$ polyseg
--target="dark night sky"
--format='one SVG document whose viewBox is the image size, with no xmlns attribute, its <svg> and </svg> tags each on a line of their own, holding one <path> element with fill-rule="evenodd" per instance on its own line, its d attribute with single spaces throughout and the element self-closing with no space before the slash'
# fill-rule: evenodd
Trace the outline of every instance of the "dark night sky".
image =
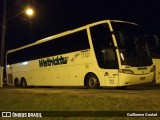
<svg viewBox="0 0 160 120">
<path fill-rule="evenodd" d="M 106 19 L 116 19 L 125 20 L 138 23 L 142 27 L 143 27 L 146 33 L 155 33 L 159 34 L 160 20 L 160 15 L 159 11 L 160 7 L 160 0 L 103 0 L 7 0 L 7 16 L 8 18 L 12 17 L 23 10 L 28 5 L 32 6 L 35 10 L 35 16 L 30 19 L 23 14 L 20 15 L 7 23 L 6 44 L 6 49 L 10 49 L 18 47 L 22 45 L 28 44 L 48 36 L 71 29 L 96 21 Z M 2 18 L 3 0 L 0 0 L 0 22 L 2 22 Z"/>
</svg>

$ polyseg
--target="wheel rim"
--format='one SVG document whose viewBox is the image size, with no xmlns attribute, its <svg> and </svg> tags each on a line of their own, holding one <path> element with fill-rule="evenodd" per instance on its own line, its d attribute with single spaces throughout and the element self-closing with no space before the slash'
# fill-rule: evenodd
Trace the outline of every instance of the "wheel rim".
<svg viewBox="0 0 160 120">
<path fill-rule="evenodd" d="M 19 85 L 19 81 L 17 80 L 15 80 L 15 87 L 18 87 Z"/>
<path fill-rule="evenodd" d="M 25 87 L 25 81 L 22 82 L 22 87 Z"/>
<path fill-rule="evenodd" d="M 91 73 L 91 75 L 88 82 L 90 82 L 88 84 L 90 88 L 97 88 L 98 86 L 98 82 L 97 78 L 93 75 Z"/>
<path fill-rule="evenodd" d="M 21 87 L 25 88 L 27 85 L 25 80 L 22 80 L 21 85 Z"/>
</svg>

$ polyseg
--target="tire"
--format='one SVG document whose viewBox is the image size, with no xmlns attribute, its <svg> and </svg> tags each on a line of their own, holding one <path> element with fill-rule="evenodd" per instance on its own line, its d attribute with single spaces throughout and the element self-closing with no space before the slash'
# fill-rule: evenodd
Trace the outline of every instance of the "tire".
<svg viewBox="0 0 160 120">
<path fill-rule="evenodd" d="M 91 73 L 87 75 L 86 80 L 86 85 L 84 85 L 88 87 L 86 88 L 95 89 L 99 89 L 100 87 L 99 79 L 98 78 L 95 74 Z"/>
<path fill-rule="evenodd" d="M 14 86 L 17 87 L 19 87 L 20 83 L 19 85 L 19 80 L 16 78 L 14 82 Z"/>
<path fill-rule="evenodd" d="M 27 87 L 27 83 L 25 79 L 23 78 L 22 77 L 20 85 L 22 88 L 26 88 Z"/>
</svg>

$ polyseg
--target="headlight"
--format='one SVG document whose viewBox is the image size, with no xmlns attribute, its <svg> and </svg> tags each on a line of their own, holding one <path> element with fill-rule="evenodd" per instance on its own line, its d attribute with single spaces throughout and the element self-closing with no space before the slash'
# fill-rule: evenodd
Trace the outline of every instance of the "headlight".
<svg viewBox="0 0 160 120">
<path fill-rule="evenodd" d="M 129 74 L 133 74 L 135 73 L 131 70 L 127 69 L 120 69 L 119 72 L 122 73 Z"/>
</svg>

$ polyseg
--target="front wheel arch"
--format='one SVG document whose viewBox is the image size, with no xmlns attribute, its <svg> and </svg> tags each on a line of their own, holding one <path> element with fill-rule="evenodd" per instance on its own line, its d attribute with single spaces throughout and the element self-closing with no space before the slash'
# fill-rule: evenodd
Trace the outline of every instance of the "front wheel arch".
<svg viewBox="0 0 160 120">
<path fill-rule="evenodd" d="M 100 87 L 100 82 L 96 74 L 95 74 L 91 72 L 89 73 L 87 73 L 84 79 L 84 87 L 86 88 L 95 89 L 99 89 Z"/>
</svg>

